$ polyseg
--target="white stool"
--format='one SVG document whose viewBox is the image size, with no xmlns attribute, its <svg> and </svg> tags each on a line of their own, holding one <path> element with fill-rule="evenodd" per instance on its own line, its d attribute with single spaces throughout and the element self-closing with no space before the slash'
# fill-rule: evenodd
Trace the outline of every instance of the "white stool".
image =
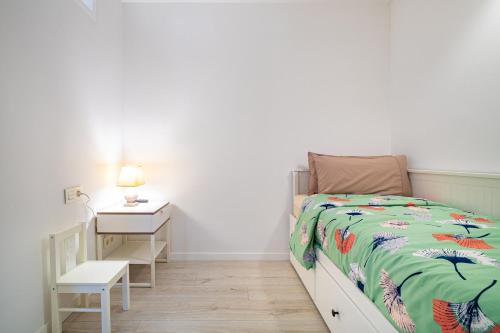
<svg viewBox="0 0 500 333">
<path fill-rule="evenodd" d="M 61 320 L 59 314 L 61 312 L 100 312 L 102 333 L 111 333 L 110 310 L 110 290 L 113 285 L 117 283 L 120 278 L 122 279 L 122 302 L 123 310 L 128 310 L 130 302 L 129 293 L 129 276 L 128 261 L 86 261 L 86 231 L 85 222 L 62 232 L 50 235 L 51 287 L 52 327 L 52 333 L 62 333 Z M 69 271 L 65 270 L 67 254 L 64 245 L 65 240 L 72 237 L 75 238 L 78 234 L 79 244 L 77 258 L 77 266 Z M 59 308 L 59 293 L 81 293 L 81 307 L 69 308 Z M 100 308 L 88 308 L 88 295 L 93 293 L 100 294 L 101 302 Z"/>
</svg>

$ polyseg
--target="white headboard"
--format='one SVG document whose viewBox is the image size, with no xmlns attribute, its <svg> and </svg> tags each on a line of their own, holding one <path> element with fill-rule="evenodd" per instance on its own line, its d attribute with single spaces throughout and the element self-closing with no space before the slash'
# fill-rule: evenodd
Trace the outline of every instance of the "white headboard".
<svg viewBox="0 0 500 333">
<path fill-rule="evenodd" d="M 296 169 L 292 170 L 292 199 L 293 201 L 293 196 L 303 194 L 307 194 L 308 192 L 309 170 L 307 169 Z"/>
<path fill-rule="evenodd" d="M 410 169 L 409 172 L 414 196 L 427 198 L 431 200 L 445 203 L 451 206 L 478 213 L 496 216 L 500 216 L 500 174 L 492 173 L 479 173 L 427 170 Z M 300 194 L 307 194 L 308 185 L 309 171 L 305 169 L 292 170 L 292 191 L 294 196 Z"/>
</svg>

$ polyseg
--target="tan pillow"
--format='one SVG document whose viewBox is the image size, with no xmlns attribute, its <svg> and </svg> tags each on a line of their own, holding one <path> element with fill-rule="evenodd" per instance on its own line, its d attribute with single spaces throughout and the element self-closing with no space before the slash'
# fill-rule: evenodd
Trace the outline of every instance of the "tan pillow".
<svg viewBox="0 0 500 333">
<path fill-rule="evenodd" d="M 411 196 L 412 194 L 410 181 L 408 176 L 406 156 L 401 155 L 395 156 L 374 156 L 360 157 L 319 155 L 315 154 L 314 159 L 315 172 L 317 179 L 318 193 L 378 194 Z"/>
<path fill-rule="evenodd" d="M 308 191 L 308 195 L 310 195 L 318 193 L 318 181 L 315 164 L 315 158 L 319 156 L 323 156 L 323 155 L 310 152 L 308 152 L 309 175 Z"/>
</svg>

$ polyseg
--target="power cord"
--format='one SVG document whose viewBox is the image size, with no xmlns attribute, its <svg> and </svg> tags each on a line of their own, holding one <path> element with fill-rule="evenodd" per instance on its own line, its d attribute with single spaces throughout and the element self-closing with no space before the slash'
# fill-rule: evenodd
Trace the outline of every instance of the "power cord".
<svg viewBox="0 0 500 333">
<path fill-rule="evenodd" d="M 90 203 L 91 199 L 89 195 L 83 192 L 79 191 L 77 191 L 77 197 L 83 196 L 87 198 L 86 202 L 84 202 L 85 207 L 89 210 L 90 210 L 93 215 L 94 219 L 95 218 L 97 217 L 93 209 L 89 206 L 89 201 Z"/>
</svg>

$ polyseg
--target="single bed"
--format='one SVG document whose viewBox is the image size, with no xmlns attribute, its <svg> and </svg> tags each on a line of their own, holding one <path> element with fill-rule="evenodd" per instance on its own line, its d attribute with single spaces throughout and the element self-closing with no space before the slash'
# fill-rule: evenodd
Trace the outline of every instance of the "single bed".
<svg viewBox="0 0 500 333">
<path fill-rule="evenodd" d="M 390 196 L 317 195 L 313 197 L 301 197 L 296 195 L 304 192 L 304 182 L 307 172 L 303 170 L 294 172 L 294 212 L 290 217 L 291 250 L 290 260 L 331 331 L 336 333 L 353 332 L 500 332 L 500 288 L 496 281 L 500 279 L 500 220 L 484 215 L 477 215 L 424 199 Z M 302 215 L 296 213 L 300 201 Z"/>
</svg>

